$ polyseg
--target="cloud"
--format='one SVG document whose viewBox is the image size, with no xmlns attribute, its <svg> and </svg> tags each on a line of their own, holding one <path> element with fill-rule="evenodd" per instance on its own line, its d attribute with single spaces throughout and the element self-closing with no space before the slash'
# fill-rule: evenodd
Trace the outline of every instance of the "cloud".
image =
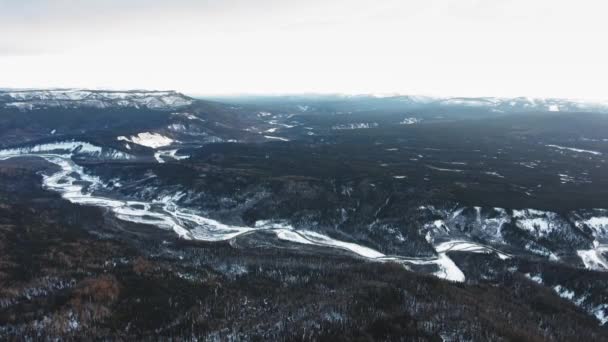
<svg viewBox="0 0 608 342">
<path fill-rule="evenodd" d="M 455 95 L 489 95 L 596 96 L 603 93 L 603 84 L 608 78 L 608 47 L 602 43 L 608 30 L 608 23 L 602 17 L 607 5 L 600 1 L 582 0 L 575 4 L 565 0 L 508 1 L 482 0 L 262 0 L 150 1 L 134 0 L 79 1 L 74 0 L 1 0 L 0 6 L 0 57 L 0 73 L 16 85 L 24 87 L 49 84 L 62 86 L 172 88 L 196 92 L 289 92 L 310 91 L 343 92 L 401 92 Z"/>
</svg>

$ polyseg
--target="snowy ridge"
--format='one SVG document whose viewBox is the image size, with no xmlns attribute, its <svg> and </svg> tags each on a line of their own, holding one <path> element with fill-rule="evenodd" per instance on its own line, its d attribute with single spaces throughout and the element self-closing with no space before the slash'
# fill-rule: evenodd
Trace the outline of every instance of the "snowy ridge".
<svg viewBox="0 0 608 342">
<path fill-rule="evenodd" d="M 97 108 L 129 107 L 138 108 L 144 108 L 156 110 L 167 110 L 176 109 L 193 104 L 193 99 L 174 91 L 106 91 L 79 89 L 50 89 L 48 90 L 30 90 L 8 91 L 0 91 L 0 106 L 16 108 L 23 110 L 30 110 L 38 108 L 52 107 L 65 108 L 78 108 L 82 107 Z"/>
<path fill-rule="evenodd" d="M 34 155 L 41 154 L 52 154 L 61 155 L 66 157 L 70 157 L 74 155 L 85 155 L 89 157 L 104 159 L 133 159 L 134 156 L 117 150 L 100 147 L 87 142 L 73 140 L 68 141 L 64 141 L 40 144 L 0 150 L 0 158 L 5 159 L 14 156 L 26 155 L 30 154 Z"/>
</svg>

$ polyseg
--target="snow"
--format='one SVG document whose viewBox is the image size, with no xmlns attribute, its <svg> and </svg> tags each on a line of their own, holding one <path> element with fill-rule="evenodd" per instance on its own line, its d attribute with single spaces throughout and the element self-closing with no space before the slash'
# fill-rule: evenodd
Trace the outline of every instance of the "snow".
<svg viewBox="0 0 608 342">
<path fill-rule="evenodd" d="M 549 107 L 548 108 L 550 112 L 559 112 L 560 110 L 560 109 L 559 105 L 549 105 Z"/>
<path fill-rule="evenodd" d="M 178 123 L 174 123 L 169 125 L 166 128 L 172 131 L 180 132 L 188 130 L 187 129 L 187 128 L 184 124 Z"/>
<path fill-rule="evenodd" d="M 519 228 L 527 231 L 537 237 L 544 237 L 559 229 L 559 224 L 561 221 L 556 213 L 543 211 L 532 209 L 525 209 L 523 210 L 513 210 L 513 217 L 517 219 L 516 224 Z"/>
<path fill-rule="evenodd" d="M 165 163 L 165 159 L 163 158 L 170 158 L 176 160 L 181 160 L 189 158 L 189 156 L 178 156 L 177 153 L 178 149 L 173 149 L 171 150 L 158 150 L 154 153 L 154 157 L 157 161 L 159 163 Z"/>
<path fill-rule="evenodd" d="M 179 93 L 171 91 L 103 91 L 79 89 L 49 89 L 45 90 L 29 90 L 5 92 L 0 93 L 11 98 L 14 102 L 5 104 L 10 107 L 15 107 L 21 110 L 31 110 L 37 107 L 59 107 L 66 108 L 89 107 L 101 108 L 116 107 L 132 107 L 139 108 L 144 107 L 150 109 L 161 110 L 179 108 L 192 104 L 193 100 Z"/>
<path fill-rule="evenodd" d="M 440 253 L 436 263 L 439 267 L 439 271 L 436 272 L 435 275 L 440 278 L 456 282 L 464 282 L 466 279 L 464 274 L 452 260 L 444 253 Z"/>
<path fill-rule="evenodd" d="M 449 231 L 449 228 L 446 226 L 444 221 L 442 220 L 435 220 L 433 223 L 434 226 L 438 229 L 444 229 L 448 231 Z"/>
<path fill-rule="evenodd" d="M 438 253 L 446 253 L 452 251 L 459 251 L 475 253 L 485 253 L 483 254 L 496 253 L 502 261 L 508 259 L 512 256 L 501 252 L 493 248 L 475 243 L 463 240 L 453 240 L 438 244 L 435 248 Z"/>
<path fill-rule="evenodd" d="M 380 258 L 385 256 L 385 255 L 373 249 L 352 243 L 345 242 L 337 240 L 331 238 L 312 231 L 300 230 L 299 233 L 305 238 L 317 244 L 321 245 L 330 246 L 343 249 L 348 250 L 356 254 L 369 258 Z"/>
<path fill-rule="evenodd" d="M 165 163 L 164 159 L 162 159 L 162 156 L 160 152 L 155 152 L 154 154 L 154 158 L 156 159 L 158 163 Z"/>
<path fill-rule="evenodd" d="M 421 122 L 421 120 L 416 118 L 405 118 L 399 123 L 402 125 L 410 125 L 415 124 Z"/>
<path fill-rule="evenodd" d="M 582 153 L 586 153 L 596 155 L 602 155 L 602 153 L 600 152 L 589 150 L 580 149 L 569 147 L 563 147 L 563 146 L 548 144 L 550 145 L 545 145 L 548 147 L 557 148 L 555 149 L 565 150 Z"/>
<path fill-rule="evenodd" d="M 428 168 L 433 170 L 445 172 L 451 172 L 460 173 L 465 171 L 463 170 L 457 169 L 453 169 L 441 168 L 429 165 L 427 165 Z"/>
<path fill-rule="evenodd" d="M 277 237 L 282 240 L 289 241 L 301 244 L 314 244 L 313 242 L 305 238 L 301 235 L 298 233 L 294 231 L 285 229 L 280 229 L 282 230 L 277 230 L 276 233 Z"/>
<path fill-rule="evenodd" d="M 505 178 L 505 177 L 497 172 L 483 172 L 487 175 L 494 176 L 500 178 Z"/>
<path fill-rule="evenodd" d="M 283 141 L 288 141 L 290 140 L 282 137 L 270 136 L 265 135 L 264 137 L 267 139 Z"/>
<path fill-rule="evenodd" d="M 608 252 L 608 247 L 606 246 L 599 245 L 593 249 L 587 250 L 578 250 L 577 254 L 581 259 L 586 268 L 592 270 L 604 271 L 608 271 L 608 262 L 602 253 Z"/>
<path fill-rule="evenodd" d="M 132 159 L 134 156 L 112 149 L 105 149 L 86 142 L 71 140 L 69 141 L 62 141 L 8 149 L 0 150 L 0 157 L 6 159 L 6 157 L 19 156 L 25 154 L 44 154 L 49 153 L 62 155 L 66 156 L 74 154 L 83 155 L 87 155 L 92 157 L 112 159 Z"/>
<path fill-rule="evenodd" d="M 463 272 L 458 267 L 449 257 L 447 253 L 451 251 L 459 251 L 473 253 L 497 253 L 500 259 L 504 260 L 510 258 L 511 256 L 490 247 L 463 240 L 453 240 L 443 242 L 435 246 L 435 249 L 438 255 L 437 258 L 408 258 L 392 257 L 391 260 L 420 265 L 434 265 L 438 267 L 438 271 L 433 274 L 440 278 L 456 282 L 464 282 L 466 278 Z M 429 243 L 433 240 L 428 231 L 425 238 Z"/>
<path fill-rule="evenodd" d="M 185 112 L 181 113 L 177 112 L 176 113 L 172 113 L 173 116 L 178 116 L 183 117 L 189 120 L 198 120 L 203 122 L 206 121 L 192 114 Z"/>
<path fill-rule="evenodd" d="M 608 315 L 606 315 L 606 310 L 608 309 L 608 305 L 606 304 L 601 304 L 593 309 L 593 314 L 600 322 L 602 326 L 608 322 Z"/>
<path fill-rule="evenodd" d="M 577 227 L 581 227 L 585 225 L 592 229 L 596 237 L 602 237 L 608 234 L 608 217 L 603 216 L 601 217 L 591 217 L 585 220 L 579 220 L 575 222 Z"/>
<path fill-rule="evenodd" d="M 482 99 L 462 98 L 449 98 L 441 101 L 440 105 L 458 105 L 476 107 L 480 107 L 485 106 L 491 104 L 486 99 Z"/>
<path fill-rule="evenodd" d="M 563 184 L 570 183 L 574 183 L 575 181 L 574 177 L 572 177 L 567 174 L 558 174 L 558 175 L 560 178 L 560 183 Z"/>
<path fill-rule="evenodd" d="M 125 141 L 148 147 L 155 149 L 166 146 L 170 145 L 175 142 L 173 139 L 169 138 L 157 133 L 144 132 L 139 134 L 136 136 L 132 136 L 129 138 L 122 136 L 117 137 L 117 140 L 121 141 Z"/>
<path fill-rule="evenodd" d="M 556 285 L 553 289 L 561 298 L 567 299 L 571 301 L 573 300 L 575 295 L 574 291 L 571 291 L 565 288 L 560 285 Z"/>
<path fill-rule="evenodd" d="M 543 280 L 541 276 L 540 275 L 536 275 L 532 276 L 532 275 L 528 273 L 524 275 L 526 276 L 526 277 L 535 282 L 542 285 L 543 284 Z"/>
<path fill-rule="evenodd" d="M 379 126 L 377 123 L 352 123 L 348 124 L 345 124 L 335 125 L 331 128 L 334 130 L 345 130 L 364 129 L 375 128 Z"/>
</svg>

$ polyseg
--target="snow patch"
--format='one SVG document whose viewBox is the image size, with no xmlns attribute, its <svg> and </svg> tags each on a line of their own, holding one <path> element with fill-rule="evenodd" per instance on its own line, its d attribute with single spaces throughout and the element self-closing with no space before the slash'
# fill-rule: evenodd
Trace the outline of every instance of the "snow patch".
<svg viewBox="0 0 608 342">
<path fill-rule="evenodd" d="M 117 137 L 117 140 L 121 141 L 125 141 L 148 147 L 155 149 L 166 146 L 170 145 L 175 142 L 173 139 L 169 138 L 157 133 L 143 132 L 129 138 L 122 136 Z"/>
<path fill-rule="evenodd" d="M 352 123 L 348 124 L 343 124 L 331 126 L 333 130 L 345 130 L 364 129 L 375 128 L 379 126 L 378 123 Z"/>
<path fill-rule="evenodd" d="M 559 146 L 560 145 L 554 145 L 550 144 L 545 146 L 555 148 L 561 150 L 566 150 L 581 153 L 586 153 L 594 155 L 602 155 L 602 153 L 600 152 L 589 150 L 580 149 L 576 148 Z"/>
<path fill-rule="evenodd" d="M 272 140 L 284 141 L 285 142 L 289 141 L 290 140 L 282 137 L 272 136 L 265 135 L 264 138 Z"/>
</svg>

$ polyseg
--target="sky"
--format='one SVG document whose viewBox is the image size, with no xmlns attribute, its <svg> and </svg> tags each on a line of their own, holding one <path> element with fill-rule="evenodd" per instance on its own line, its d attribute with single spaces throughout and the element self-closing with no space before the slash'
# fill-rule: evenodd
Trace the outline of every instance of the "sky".
<svg viewBox="0 0 608 342">
<path fill-rule="evenodd" d="M 22 88 L 61 87 L 124 89 L 172 89 L 192 94 L 209 95 L 227 94 L 346 93 L 391 93 L 446 96 L 521 96 L 608 99 L 608 2 L 602 0 L 254 0 L 0 0 L 0 87 Z"/>
</svg>

